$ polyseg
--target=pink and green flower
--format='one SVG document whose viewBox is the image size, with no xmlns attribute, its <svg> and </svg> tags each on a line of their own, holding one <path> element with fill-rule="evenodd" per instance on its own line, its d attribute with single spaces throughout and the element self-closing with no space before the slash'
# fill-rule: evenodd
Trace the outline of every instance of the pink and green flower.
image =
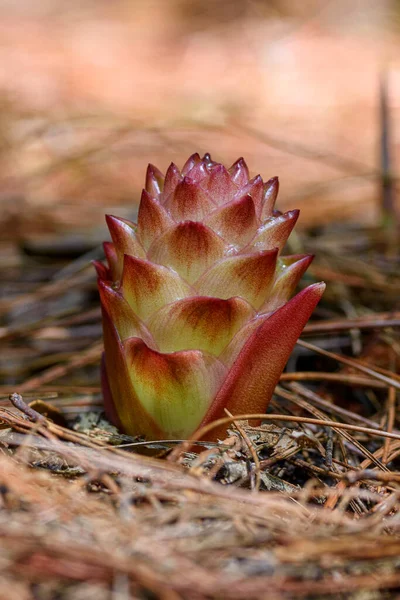
<svg viewBox="0 0 400 600">
<path fill-rule="evenodd" d="M 156 167 L 149 165 L 139 208 L 137 224 L 114 216 L 106 216 L 112 240 L 103 244 L 108 265 L 96 263 L 103 316 L 104 341 L 103 388 L 106 410 L 110 419 L 128 434 L 144 436 L 148 439 L 187 438 L 201 426 L 225 415 L 224 407 L 234 414 L 264 412 L 296 341 L 323 293 L 324 283 L 314 284 L 292 297 L 299 281 L 312 260 L 310 255 L 281 256 L 281 252 L 297 220 L 299 212 L 294 210 L 281 214 L 274 210 L 279 185 L 276 177 L 264 183 L 260 175 L 251 179 L 246 163 L 241 158 L 228 169 L 212 160 L 207 153 L 203 158 L 194 153 L 188 160 L 181 171 L 172 163 L 164 176 Z"/>
</svg>

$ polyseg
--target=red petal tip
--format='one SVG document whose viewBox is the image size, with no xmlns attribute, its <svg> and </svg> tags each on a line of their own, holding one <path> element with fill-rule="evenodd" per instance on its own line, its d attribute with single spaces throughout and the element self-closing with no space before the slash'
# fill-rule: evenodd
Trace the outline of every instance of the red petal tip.
<svg viewBox="0 0 400 600">
<path fill-rule="evenodd" d="M 160 194 L 163 188 L 164 180 L 164 176 L 158 168 L 151 164 L 149 164 L 147 168 L 145 188 L 151 195 L 156 196 Z"/>
<path fill-rule="evenodd" d="M 93 259 L 92 263 L 96 270 L 98 278 L 102 280 L 110 280 L 110 276 L 109 269 L 101 262 Z"/>
</svg>

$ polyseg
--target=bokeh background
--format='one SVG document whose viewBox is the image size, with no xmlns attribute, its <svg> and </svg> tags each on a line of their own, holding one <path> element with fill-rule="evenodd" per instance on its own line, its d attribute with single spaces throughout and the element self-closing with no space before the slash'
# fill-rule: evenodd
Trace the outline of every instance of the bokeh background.
<svg viewBox="0 0 400 600">
<path fill-rule="evenodd" d="M 84 0 L 0 0 L 0 239 L 33 243 L 44 236 L 81 235 L 102 239 L 105 211 L 133 218 L 139 200 L 146 164 L 151 161 L 164 170 L 172 160 L 180 166 L 193 151 L 210 151 L 214 158 L 227 164 L 244 154 L 252 173 L 268 177 L 279 175 L 281 182 L 279 209 L 302 208 L 299 227 L 314 227 L 336 222 L 377 223 L 382 218 L 380 142 L 382 131 L 379 104 L 379 83 L 384 74 L 387 81 L 391 159 L 390 168 L 395 181 L 399 163 L 400 53 L 400 2 L 393 0 L 301 0 Z"/>
</svg>

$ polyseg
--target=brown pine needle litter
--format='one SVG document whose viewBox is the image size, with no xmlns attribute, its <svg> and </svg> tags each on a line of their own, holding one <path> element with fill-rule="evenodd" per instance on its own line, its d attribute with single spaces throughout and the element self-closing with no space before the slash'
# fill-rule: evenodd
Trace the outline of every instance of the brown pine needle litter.
<svg viewBox="0 0 400 600">
<path fill-rule="evenodd" d="M 295 241 L 300 250 L 318 255 L 305 285 L 325 272 L 328 290 L 291 357 L 266 415 L 228 415 L 223 421 L 227 429 L 226 439 L 217 444 L 202 442 L 203 429 L 195 439 L 148 442 L 123 435 L 107 423 L 102 412 L 99 371 L 102 348 L 100 316 L 94 275 L 81 258 L 70 261 L 67 256 L 46 258 L 20 252 L 19 263 L 0 266 L 4 292 L 0 299 L 2 351 L 0 357 L 0 600 L 69 600 L 192 599 L 391 598 L 400 594 L 400 408 L 399 258 L 381 255 L 384 233 L 376 229 L 353 229 L 342 226 L 332 231 L 302 235 Z"/>
</svg>

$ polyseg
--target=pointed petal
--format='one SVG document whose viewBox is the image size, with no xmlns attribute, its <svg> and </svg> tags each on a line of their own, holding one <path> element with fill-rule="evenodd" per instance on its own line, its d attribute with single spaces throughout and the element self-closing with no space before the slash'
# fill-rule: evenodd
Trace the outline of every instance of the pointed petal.
<svg viewBox="0 0 400 600">
<path fill-rule="evenodd" d="M 151 196 L 156 197 L 162 192 L 164 183 L 164 176 L 158 168 L 151 164 L 149 164 L 147 170 L 146 174 L 146 178 L 145 189 Z"/>
<path fill-rule="evenodd" d="M 299 216 L 299 210 L 291 210 L 277 217 L 272 217 L 260 227 L 254 238 L 249 244 L 249 248 L 260 250 L 277 247 L 281 251 L 285 245 L 288 238 Z"/>
<path fill-rule="evenodd" d="M 184 165 L 181 172 L 185 176 L 189 173 L 192 168 L 202 160 L 199 155 L 198 153 L 193 153 L 189 158 Z"/>
<path fill-rule="evenodd" d="M 159 200 L 153 197 L 145 190 L 143 190 L 141 200 L 139 207 L 138 215 L 137 236 L 144 248 L 147 250 L 155 239 L 173 225 L 174 222 L 160 203 Z"/>
<path fill-rule="evenodd" d="M 128 221 L 110 215 L 106 215 L 106 220 L 114 245 L 118 259 L 118 271 L 116 279 L 119 278 L 122 270 L 124 253 L 142 258 L 146 257 L 145 251 L 139 242 L 136 235 L 134 223 L 130 224 Z"/>
<path fill-rule="evenodd" d="M 103 280 L 99 280 L 98 285 L 101 303 L 103 309 L 109 316 L 121 340 L 124 340 L 132 336 L 137 336 L 144 337 L 150 343 L 151 337 L 144 325 L 140 321 L 120 292 L 115 290 Z"/>
<path fill-rule="evenodd" d="M 103 242 L 103 248 L 109 268 L 111 275 L 112 280 L 115 281 L 119 278 L 118 269 L 118 260 L 117 253 L 114 246 L 113 242 Z"/>
<path fill-rule="evenodd" d="M 209 173 L 206 165 L 203 160 L 202 161 L 194 165 L 191 169 L 189 175 L 188 175 L 190 179 L 196 183 L 198 183 L 203 180 L 210 175 L 209 174 Z"/>
<path fill-rule="evenodd" d="M 228 170 L 231 176 L 233 182 L 240 188 L 247 184 L 250 178 L 249 170 L 246 163 L 241 156 Z"/>
<path fill-rule="evenodd" d="M 279 189 L 279 177 L 273 177 L 264 184 L 263 207 L 261 215 L 261 220 L 263 221 L 272 216 L 276 200 L 278 195 Z"/>
<path fill-rule="evenodd" d="M 111 274 L 109 269 L 101 262 L 93 259 L 92 263 L 96 270 L 96 271 L 98 278 L 103 279 L 101 280 L 109 281 L 111 278 Z"/>
<path fill-rule="evenodd" d="M 255 211 L 254 203 L 251 196 L 248 194 L 236 200 L 228 203 L 213 211 L 205 221 L 205 224 L 209 226 L 221 236 L 232 243 L 242 246 L 248 242 L 253 237 L 256 230 L 258 222 Z"/>
<path fill-rule="evenodd" d="M 201 160 L 205 166 L 209 169 L 214 166 L 218 164 L 218 163 L 214 161 L 211 157 L 210 153 L 206 152 L 208 153 L 205 153 Z"/>
<path fill-rule="evenodd" d="M 310 265 L 315 255 L 307 254 L 297 254 L 295 255 L 280 256 L 278 260 L 276 273 L 277 277 L 280 277 L 288 272 L 288 270 L 300 264 L 304 265 L 306 263 L 302 261 L 307 261 L 307 266 Z"/>
<path fill-rule="evenodd" d="M 249 181 L 239 192 L 241 197 L 246 194 L 248 194 L 252 197 L 255 207 L 257 216 L 260 217 L 262 209 L 262 205 L 264 190 L 264 186 L 263 181 L 260 174 Z"/>
<path fill-rule="evenodd" d="M 311 286 L 302 291 L 285 305 L 275 312 L 258 327 L 246 342 L 224 381 L 202 423 L 203 425 L 223 416 L 225 406 L 232 414 L 257 413 L 265 412 L 276 385 L 294 346 L 302 330 L 320 299 L 325 288 L 325 284 L 319 283 Z M 213 436 L 222 433 L 217 431 Z"/>
<path fill-rule="evenodd" d="M 163 193 L 163 197 L 164 203 L 174 191 L 179 182 L 182 181 L 183 177 L 180 172 L 177 166 L 173 163 L 171 163 L 166 172 Z"/>
<path fill-rule="evenodd" d="M 124 265 L 121 286 L 122 292 L 124 297 L 134 312 L 138 315 L 140 319 L 145 320 L 154 312 L 165 305 L 180 299 L 193 295 L 194 291 L 191 288 L 176 272 L 171 269 L 151 262 L 127 255 L 124 257 Z"/>
<path fill-rule="evenodd" d="M 154 421 L 152 417 L 141 404 L 133 387 L 126 361 L 123 344 L 120 339 L 108 313 L 103 310 L 103 328 L 105 352 L 104 360 L 105 368 L 102 379 L 103 393 L 108 415 L 116 425 L 122 424 L 123 430 L 126 434 L 145 436 L 149 439 L 162 439 L 163 433 Z"/>
<path fill-rule="evenodd" d="M 286 257 L 279 258 L 275 282 L 268 298 L 261 308 L 261 312 L 270 312 L 275 310 L 280 306 L 289 300 L 295 291 L 298 284 L 303 275 L 312 261 L 314 257 L 313 255 L 295 255 Z"/>
<path fill-rule="evenodd" d="M 232 181 L 230 174 L 223 165 L 217 165 L 211 169 L 207 182 L 203 182 L 208 193 L 215 205 L 219 206 L 228 202 L 232 199 L 237 191 L 237 186 Z"/>
<path fill-rule="evenodd" d="M 171 215 L 177 221 L 181 221 L 190 219 L 195 220 L 201 220 L 215 207 L 211 199 L 198 183 L 186 176 L 176 187 L 175 191 L 166 201 L 164 205 Z"/>
<path fill-rule="evenodd" d="M 259 308 L 265 300 L 269 289 L 273 281 L 277 257 L 277 249 L 245 255 L 239 255 L 222 259 L 207 271 L 201 279 L 196 282 L 195 286 L 199 294 L 224 298 L 239 296 L 245 299 L 255 308 Z"/>
<path fill-rule="evenodd" d="M 149 349 L 142 340 L 132 338 L 124 343 L 124 349 L 132 385 L 143 408 L 150 415 L 165 437 L 169 439 L 187 437 L 195 431 L 207 411 L 211 400 L 214 396 L 223 379 L 225 371 L 223 366 L 217 359 L 199 351 L 192 350 L 167 354 L 163 354 Z"/>
<path fill-rule="evenodd" d="M 177 271 L 179 275 L 190 283 L 194 282 L 207 269 L 224 255 L 225 249 L 225 243 L 216 233 L 201 223 L 190 221 L 186 221 L 173 227 L 155 241 L 147 252 L 149 260 L 169 266 Z"/>
<path fill-rule="evenodd" d="M 176 302 L 162 308 L 150 318 L 147 324 L 161 352 L 171 352 L 180 350 L 197 349 L 205 351 L 218 356 L 236 333 L 244 326 L 246 322 L 254 316 L 254 310 L 246 301 L 240 298 L 231 298 L 226 300 L 218 298 L 202 297 L 193 297 Z"/>
<path fill-rule="evenodd" d="M 271 315 L 276 310 L 288 301 L 293 294 L 296 286 L 294 279 L 300 280 L 302 274 L 310 263 L 313 257 L 305 255 L 297 255 L 278 259 L 278 277 L 269 293 L 266 301 L 262 306 L 257 316 L 246 324 L 236 335 L 228 346 L 224 350 L 219 358 L 226 365 L 230 367 L 236 359 L 241 349 L 246 341 L 254 331 L 262 325 Z M 285 276 L 286 272 L 281 264 L 286 263 L 288 271 L 291 269 L 291 261 L 295 270 L 290 273 L 294 276 L 286 280 Z M 283 288 L 281 295 L 280 284 L 275 291 L 275 286 L 280 279 L 283 276 L 282 284 Z M 285 281 L 293 287 L 289 290 L 285 286 Z M 286 297 L 282 300 L 283 293 L 288 293 Z"/>
</svg>

